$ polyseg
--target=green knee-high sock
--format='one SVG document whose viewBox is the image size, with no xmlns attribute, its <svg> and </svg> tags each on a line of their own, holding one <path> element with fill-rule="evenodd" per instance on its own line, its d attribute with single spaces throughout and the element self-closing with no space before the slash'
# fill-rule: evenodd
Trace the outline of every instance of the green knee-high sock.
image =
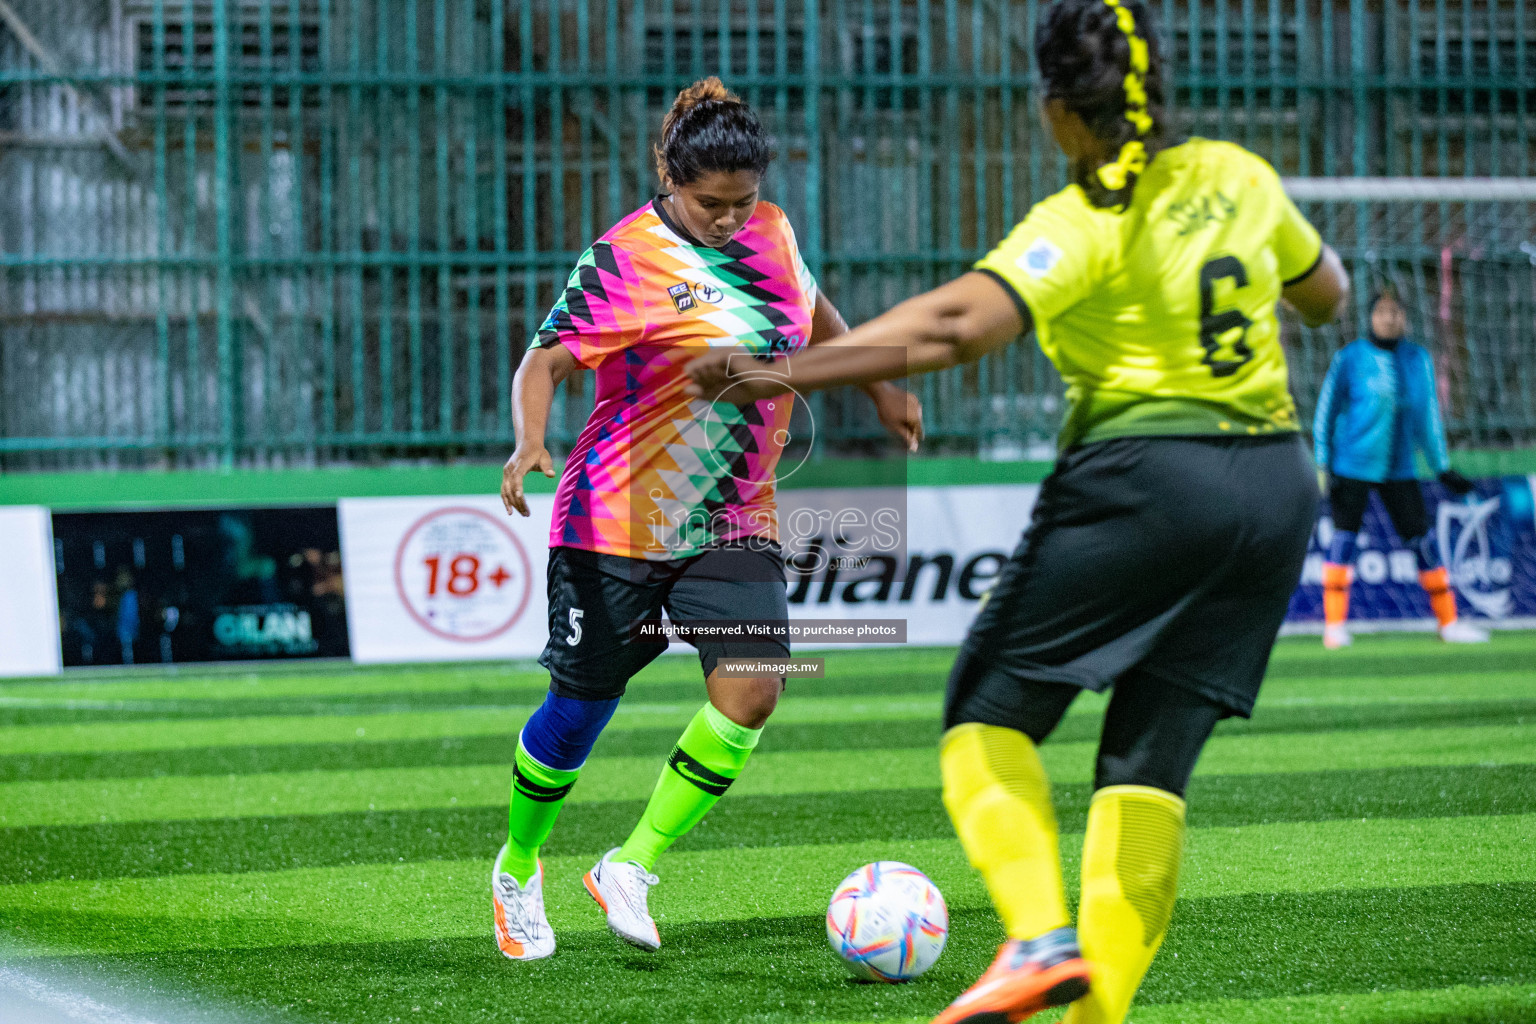
<svg viewBox="0 0 1536 1024">
<path fill-rule="evenodd" d="M 536 760 L 525 750 L 520 738 L 516 749 L 509 815 L 509 834 L 507 851 L 501 862 L 502 870 L 509 872 L 521 884 L 528 882 L 536 871 L 539 848 L 548 836 L 567 794 L 577 778 L 578 771 L 549 768 Z"/>
<path fill-rule="evenodd" d="M 664 768 L 639 824 L 613 859 L 620 862 L 634 860 L 650 871 L 660 855 L 677 839 L 697 824 L 738 776 L 763 732 L 736 724 L 707 702 L 686 728 Z"/>
</svg>

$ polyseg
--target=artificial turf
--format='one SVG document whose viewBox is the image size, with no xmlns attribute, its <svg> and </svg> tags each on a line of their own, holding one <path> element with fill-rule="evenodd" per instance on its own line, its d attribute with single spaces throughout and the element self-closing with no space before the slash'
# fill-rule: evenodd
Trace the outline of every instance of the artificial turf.
<svg viewBox="0 0 1536 1024">
<path fill-rule="evenodd" d="M 489 860 L 502 839 L 511 745 L 545 686 L 534 665 L 133 672 L 0 686 L 0 958 L 17 969 L 64 978 L 101 999 L 151 996 L 162 1006 L 283 1022 L 853 1021 L 926 1019 L 983 969 L 1002 933 L 937 799 L 937 717 L 949 650 L 919 649 L 833 653 L 826 680 L 793 683 L 744 777 L 707 820 L 663 859 L 652 901 L 666 945 L 650 956 L 617 944 L 579 885 L 580 874 L 634 822 L 666 752 L 703 697 L 692 659 L 664 659 L 636 680 L 565 808 L 545 858 L 558 955 L 536 965 L 503 962 L 490 937 Z M 1192 782 L 1185 873 L 1169 939 L 1143 988 L 1133 1022 L 1531 1024 L 1536 1008 L 1536 634 L 1499 634 L 1488 648 L 1450 648 L 1424 637 L 1364 637 L 1353 650 L 1323 654 L 1312 639 L 1281 642 L 1254 719 L 1222 722 Z M 906 859 L 931 873 L 954 912 L 949 949 L 930 973 L 906 986 L 854 984 L 826 948 L 821 917 L 832 886 L 850 869 L 874 858 Z M 1085 695 L 1042 751 L 1054 778 L 1067 874 L 1074 879 L 1102 700 Z"/>
</svg>

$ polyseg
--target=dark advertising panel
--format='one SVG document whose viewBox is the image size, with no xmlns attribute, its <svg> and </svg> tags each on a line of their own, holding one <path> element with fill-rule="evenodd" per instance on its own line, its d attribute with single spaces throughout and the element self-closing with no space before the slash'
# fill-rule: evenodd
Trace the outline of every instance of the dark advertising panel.
<svg viewBox="0 0 1536 1024">
<path fill-rule="evenodd" d="M 86 513 L 56 513 L 52 516 L 63 661 L 65 667 L 349 656 L 337 515 L 334 507 Z"/>
<path fill-rule="evenodd" d="M 1460 614 L 1481 625 L 1536 618 L 1536 508 L 1532 488 L 1536 480 L 1518 476 L 1478 479 L 1474 492 L 1456 497 L 1435 481 L 1420 484 L 1433 528 L 1439 562 L 1447 568 Z M 1373 495 L 1368 504 L 1353 565 L 1350 613 L 1351 622 L 1434 621 L 1428 597 L 1419 580 L 1419 568 L 1413 552 L 1403 546 L 1378 496 Z M 1293 596 L 1288 615 L 1289 623 L 1322 621 L 1322 568 L 1334 528 L 1326 502 L 1313 534 L 1300 585 Z"/>
</svg>

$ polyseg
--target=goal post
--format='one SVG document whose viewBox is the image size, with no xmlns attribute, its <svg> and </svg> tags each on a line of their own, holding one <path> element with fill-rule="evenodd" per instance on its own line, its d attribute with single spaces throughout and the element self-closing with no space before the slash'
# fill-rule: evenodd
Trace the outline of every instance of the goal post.
<svg viewBox="0 0 1536 1024">
<path fill-rule="evenodd" d="M 1289 322 L 1287 337 L 1297 401 L 1307 418 L 1330 357 L 1341 342 L 1365 334 L 1370 296 L 1388 287 L 1398 295 L 1408 314 L 1411 335 L 1433 352 L 1440 379 L 1440 397 L 1453 447 L 1499 447 L 1536 445 L 1536 178 L 1286 177 L 1285 189 L 1344 260 L 1355 290 L 1339 326 L 1311 332 Z"/>
</svg>

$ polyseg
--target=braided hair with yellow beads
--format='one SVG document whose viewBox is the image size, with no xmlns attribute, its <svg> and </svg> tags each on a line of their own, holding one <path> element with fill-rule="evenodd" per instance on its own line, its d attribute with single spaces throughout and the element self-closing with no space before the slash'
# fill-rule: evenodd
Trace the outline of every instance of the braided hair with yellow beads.
<svg viewBox="0 0 1536 1024">
<path fill-rule="evenodd" d="M 1154 155 L 1167 144 L 1164 86 L 1159 45 L 1151 30 L 1144 6 L 1135 0 L 1075 0 L 1053 4 L 1042 13 L 1036 36 L 1036 56 L 1047 99 L 1060 99 L 1107 148 L 1109 160 L 1081 158 L 1072 169 L 1073 177 L 1096 206 L 1124 208 L 1136 181 Z"/>
</svg>

